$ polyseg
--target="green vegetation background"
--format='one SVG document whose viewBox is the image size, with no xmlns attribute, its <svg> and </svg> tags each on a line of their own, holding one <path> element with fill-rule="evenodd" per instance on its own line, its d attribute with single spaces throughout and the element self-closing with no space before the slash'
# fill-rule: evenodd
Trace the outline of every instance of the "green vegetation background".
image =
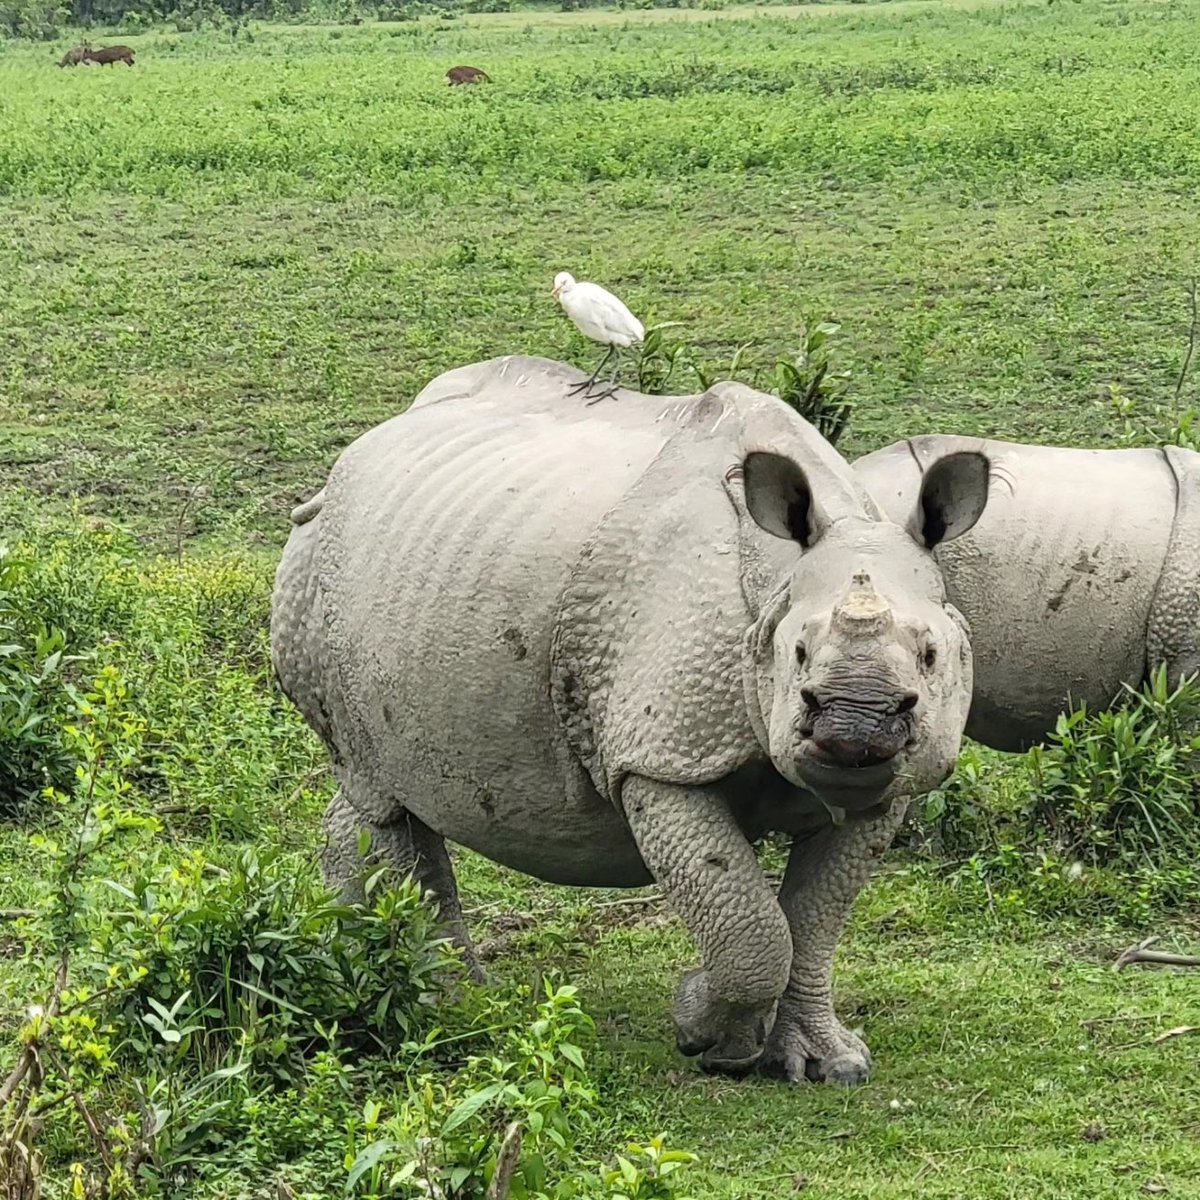
<svg viewBox="0 0 1200 1200">
<path fill-rule="evenodd" d="M 52 63 L 76 41 L 0 44 L 0 461 L 7 526 L 28 566 L 11 578 L 17 622 L 34 610 L 93 658 L 72 670 L 79 684 L 109 666 L 130 694 L 111 703 L 146 727 L 109 733 L 130 756 L 119 800 L 165 831 L 127 829 L 97 852 L 97 871 L 132 886 L 193 852 L 226 871 L 247 847 L 306 872 L 329 785 L 321 753 L 271 688 L 263 633 L 270 576 L 291 505 L 315 491 L 338 450 L 451 365 L 516 351 L 589 362 L 592 352 L 548 297 L 553 272 L 564 268 L 616 290 L 639 315 L 670 321 L 713 362 L 791 354 L 805 317 L 833 318 L 856 409 L 842 448 L 851 456 L 915 431 L 955 431 L 1086 446 L 1149 443 L 1171 436 L 1197 387 L 1175 394 L 1189 334 L 1188 279 L 1200 269 L 1200 5 L 1193 0 L 954 4 L 903 0 L 882 6 L 434 18 L 317 28 L 249 23 L 115 37 L 136 47 L 138 66 L 57 70 Z M 691 949 L 660 905 L 608 907 L 616 897 L 543 888 L 462 854 L 463 887 L 504 996 L 551 966 L 565 968 L 598 1026 L 589 1060 L 604 1116 L 584 1141 L 595 1156 L 660 1129 L 703 1160 L 685 1173 L 693 1192 L 722 1197 L 833 1197 L 1126 1198 L 1149 1186 L 1200 1197 L 1200 1097 L 1194 1036 L 1150 1044 L 1153 1035 L 1200 1020 L 1194 977 L 1108 970 L 1112 952 L 1147 932 L 1197 938 L 1192 842 L 1149 864 L 1138 849 L 1112 867 L 1071 875 L 1072 856 L 1000 821 L 1035 801 L 1029 768 L 970 751 L 933 829 L 957 848 L 936 855 L 899 852 L 863 899 L 839 959 L 839 1006 L 865 1029 L 879 1062 L 873 1083 L 854 1092 L 702 1078 L 673 1053 L 665 1008 Z M 225 1116 L 202 1151 L 233 1174 L 191 1178 L 186 1195 L 274 1196 L 278 1177 L 307 1194 L 340 1194 L 346 1124 L 369 1095 L 396 1111 L 401 1083 L 383 1067 L 359 1068 L 346 1093 L 305 1060 L 291 1102 L 251 1090 L 242 1128 Z M 31 842 L 28 815 L 0 831 L 2 903 L 37 907 L 54 887 L 54 853 Z M 0 947 L 6 1032 L 52 978 L 42 933 L 23 927 Z M 75 1126 L 48 1144 L 47 1194 L 68 1195 L 69 1163 L 89 1145 Z M 461 61 L 487 69 L 492 86 L 448 89 L 443 72 Z M 128 1095 L 131 1068 L 117 1064 L 106 1095 Z M 110 959 L 142 943 L 104 936 Z M 309 1112 L 301 1132 L 271 1124 Z"/>
</svg>

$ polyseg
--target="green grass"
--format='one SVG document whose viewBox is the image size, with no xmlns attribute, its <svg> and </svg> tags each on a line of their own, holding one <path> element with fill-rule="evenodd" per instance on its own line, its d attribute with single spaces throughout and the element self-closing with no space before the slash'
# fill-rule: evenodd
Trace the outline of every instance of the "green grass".
<svg viewBox="0 0 1200 1200">
<path fill-rule="evenodd" d="M 590 361 L 591 353 L 547 294 L 559 267 L 612 286 L 639 312 L 677 321 L 717 359 L 748 342 L 764 356 L 794 348 L 802 311 L 837 318 L 856 373 L 852 455 L 914 430 L 964 430 L 1061 442 L 1102 443 L 1112 420 L 1098 402 L 1115 379 L 1139 402 L 1169 398 L 1184 350 L 1185 281 L 1197 268 L 1194 190 L 1200 182 L 1200 5 L 1111 2 L 1044 6 L 853 6 L 836 15 L 691 19 L 503 17 L 350 29 L 262 29 L 249 44 L 211 34 L 137 37 L 138 67 L 57 71 L 46 48 L 9 48 L 0 59 L 0 299 L 6 322 L 0 389 L 0 461 L 11 484 L 135 523 L 162 547 L 209 534 L 279 544 L 287 506 L 314 489 L 340 448 L 451 365 L 517 350 Z M 491 88 L 447 89 L 441 74 L 456 60 L 484 63 L 497 82 Z"/>
<path fill-rule="evenodd" d="M 1179 1188 L 1197 1176 L 1196 1111 L 1180 1105 L 1181 1076 L 1196 1059 L 1187 1043 L 1111 1053 L 1112 1043 L 1157 1035 L 1197 1007 L 1188 982 L 1143 984 L 1114 997 L 1112 979 L 1093 956 L 1052 969 L 1045 958 L 1079 953 L 1045 938 L 1030 946 L 1007 940 L 981 947 L 977 933 L 940 931 L 895 942 L 866 928 L 846 943 L 840 989 L 843 1008 L 865 1026 L 879 1064 L 873 1082 L 850 1097 L 823 1090 L 759 1083 L 746 1088 L 679 1073 L 662 1041 L 638 1047 L 636 1031 L 653 1030 L 667 989 L 658 989 L 655 1006 L 635 1002 L 628 990 L 650 965 L 666 974 L 684 951 L 678 938 L 666 953 L 636 935 L 601 942 L 608 972 L 624 970 L 607 1027 L 635 1044 L 616 1057 L 615 1068 L 638 1080 L 649 1123 L 668 1128 L 679 1143 L 701 1147 L 709 1167 L 730 1173 L 717 1195 L 764 1195 L 793 1172 L 808 1177 L 817 1196 L 908 1197 L 922 1179 L 924 1195 L 990 1197 L 1023 1195 L 1031 1182 L 1062 1195 L 1118 1196 L 1129 1193 L 1122 1169 L 1135 1161 L 1134 1177 L 1163 1179 Z M 1086 1033 L 1081 1020 L 1116 1013 L 1142 1018 L 1105 1027 L 1099 1038 Z M 1080 1136 L 1090 1123 L 1099 1123 L 1111 1135 L 1102 1145 L 1085 1145 Z"/>
<path fill-rule="evenodd" d="M 0 45 L 0 472 L 8 500 L 36 517 L 71 506 L 130 526 L 148 547 L 191 563 L 205 542 L 251 549 L 263 572 L 245 611 L 265 621 L 265 583 L 292 504 L 315 490 L 340 449 L 452 365 L 514 351 L 593 360 L 548 294 L 559 268 L 613 287 L 641 315 L 676 321 L 716 359 L 747 343 L 762 357 L 796 348 L 802 314 L 835 318 L 857 408 L 843 447 L 853 455 L 914 431 L 955 431 L 1100 446 L 1119 429 L 1106 395 L 1114 382 L 1142 408 L 1171 403 L 1187 340 L 1186 280 L 1200 271 L 1200 2 L 902 3 L 756 11 L 527 14 L 348 28 L 253 27 L 252 38 L 158 32 L 135 38 L 137 68 L 55 70 L 62 47 Z M 1200 1023 L 1195 975 L 1107 969 L 1112 953 L 1146 932 L 999 915 L 925 874 L 896 869 L 868 889 L 840 955 L 839 999 L 876 1052 L 876 1077 L 856 1092 L 703 1078 L 674 1054 L 666 1012 L 678 970 L 693 954 L 679 926 L 658 908 L 604 907 L 613 897 L 541 887 L 462 854 L 464 890 L 500 981 L 527 981 L 545 964 L 565 965 L 600 1024 L 599 1068 L 615 1127 L 639 1137 L 661 1129 L 704 1159 L 701 1196 L 787 1197 L 800 1176 L 810 1197 L 1109 1200 L 1161 1182 L 1172 1196 L 1200 1196 L 1196 1036 L 1144 1044 L 1172 1026 Z M 193 685 L 225 708 L 160 713 L 199 765 L 155 799 L 223 805 L 275 842 L 311 846 L 327 780 L 304 782 L 310 747 L 281 715 L 254 705 L 266 679 L 236 662 Z M 25 907 L 44 887 L 25 830 L 0 833 L 0 906 Z M 13 939 L 0 939 L 5 1029 L 43 986 Z M 458 61 L 485 67 L 492 87 L 447 89 L 442 73 Z M 179 843 L 231 836 L 181 819 L 169 827 Z M 1200 939 L 1195 913 L 1161 930 L 1184 941 Z M 536 914 L 533 928 L 511 931 L 513 911 Z M 273 772 L 282 738 L 290 765 Z"/>
<path fill-rule="evenodd" d="M 665 909 L 596 908 L 590 894 L 531 887 L 471 856 L 461 877 L 482 907 L 483 929 L 511 906 L 536 918 L 525 932 L 501 934 L 499 970 L 512 979 L 527 979 L 542 965 L 566 965 L 598 1019 L 607 1085 L 632 1133 L 665 1128 L 673 1144 L 700 1149 L 707 1171 L 695 1194 L 744 1199 L 789 1196 L 793 1175 L 809 1180 L 805 1195 L 830 1200 L 908 1200 L 912 1197 L 1024 1200 L 1032 1195 L 1106 1199 L 1136 1195 L 1145 1183 L 1166 1183 L 1173 1195 L 1200 1196 L 1200 1110 L 1191 1081 L 1198 1046 L 1188 1035 L 1149 1046 L 1150 1039 L 1178 1025 L 1200 1023 L 1195 981 L 1184 974 L 1111 972 L 1111 954 L 1133 938 L 1116 929 L 1090 930 L 1065 922 L 1051 929 L 957 910 L 954 892 L 900 868 L 877 879 L 862 899 L 840 952 L 837 974 L 840 1010 L 851 1025 L 862 1026 L 877 1062 L 871 1083 L 855 1091 L 709 1078 L 682 1062 L 673 1050 L 667 1012 L 679 965 L 693 954 L 686 935 Z M 1084 1136 L 1093 1124 L 1103 1132 L 1098 1142 Z M 1200 925 L 1177 931 L 1196 939 Z"/>
</svg>

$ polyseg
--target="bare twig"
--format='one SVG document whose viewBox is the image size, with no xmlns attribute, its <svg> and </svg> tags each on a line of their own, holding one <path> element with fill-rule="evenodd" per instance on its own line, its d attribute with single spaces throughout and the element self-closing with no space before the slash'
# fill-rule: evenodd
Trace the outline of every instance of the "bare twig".
<svg viewBox="0 0 1200 1200">
<path fill-rule="evenodd" d="M 1114 965 L 1114 970 L 1121 970 L 1132 964 L 1141 963 L 1187 967 L 1200 967 L 1200 956 L 1182 955 L 1148 949 L 1159 939 L 1152 937 L 1128 947 L 1117 959 Z"/>
<path fill-rule="evenodd" d="M 1134 1022 L 1158 1019 L 1154 1014 L 1138 1014 L 1136 1015 L 1125 1015 L 1101 1016 L 1084 1019 L 1079 1024 L 1089 1032 L 1094 1032 L 1098 1026 L 1117 1023 Z"/>
<path fill-rule="evenodd" d="M 507 1200 L 513 1175 L 519 1163 L 523 1133 L 521 1123 L 513 1121 L 507 1129 L 498 1154 L 495 1170 L 487 1194 L 487 1200 Z"/>
<path fill-rule="evenodd" d="M 85 1102 L 82 1095 L 71 1083 L 69 1070 L 53 1050 L 48 1045 L 45 1051 L 51 1063 L 68 1088 L 71 1100 L 87 1128 L 92 1139 L 93 1143 L 105 1166 L 111 1172 L 113 1161 L 108 1143 L 96 1119 Z"/>
<path fill-rule="evenodd" d="M 1190 303 L 1190 320 L 1188 345 L 1184 360 L 1177 381 L 1174 397 L 1176 404 L 1179 402 L 1191 364 L 1195 349 L 1200 321 L 1200 311 L 1198 307 L 1197 281 L 1194 277 L 1190 283 L 1188 291 Z"/>
<path fill-rule="evenodd" d="M 20 908 L 13 908 L 11 909 L 0 909 L 0 921 L 12 921 L 27 918 L 31 918 L 36 915 L 36 910 Z"/>
<path fill-rule="evenodd" d="M 1151 1044 L 1158 1044 L 1177 1037 L 1200 1032 L 1200 1027 L 1194 1026 L 1178 1026 L 1159 1035 L 1153 1039 Z"/>
<path fill-rule="evenodd" d="M 649 894 L 620 898 L 595 904 L 592 907 L 598 910 L 605 910 L 623 907 L 644 906 L 660 902 L 664 899 L 663 894 L 657 891 Z"/>
<path fill-rule="evenodd" d="M 1178 1026 L 1163 1033 L 1151 1039 L 1136 1041 L 1121 1044 L 1112 1048 L 1116 1050 L 1123 1050 L 1140 1047 L 1153 1046 L 1184 1035 L 1200 1032 L 1200 1027 L 1192 1026 Z"/>
<path fill-rule="evenodd" d="M 905 1153 L 923 1164 L 915 1178 L 919 1180 L 931 1171 L 941 1171 L 942 1165 L 930 1153 L 905 1148 Z"/>
</svg>

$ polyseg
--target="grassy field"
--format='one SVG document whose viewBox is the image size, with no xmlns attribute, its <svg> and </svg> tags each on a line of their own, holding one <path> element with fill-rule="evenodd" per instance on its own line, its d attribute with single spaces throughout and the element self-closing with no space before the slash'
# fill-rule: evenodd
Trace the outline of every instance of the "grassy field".
<svg viewBox="0 0 1200 1200">
<path fill-rule="evenodd" d="M 570 14 L 523 13 L 352 27 L 242 27 L 241 32 L 137 35 L 137 68 L 55 70 L 62 47 L 0 44 L 0 485 L 9 522 L 33 532 L 68 513 L 128 527 L 137 541 L 98 559 L 64 557 L 57 585 L 81 638 L 141 628 L 105 654 L 127 674 L 163 771 L 132 773 L 132 796 L 171 813 L 164 836 L 134 843 L 148 858 L 199 846 L 218 863 L 249 843 L 309 856 L 329 786 L 320 752 L 270 690 L 261 643 L 270 575 L 292 504 L 316 489 L 339 450 L 450 366 L 514 351 L 593 361 L 548 294 L 559 268 L 612 287 L 641 315 L 685 323 L 679 332 L 718 362 L 745 344 L 762 360 L 796 351 L 804 317 L 839 321 L 837 360 L 853 370 L 854 417 L 842 447 L 851 456 L 915 431 L 957 431 L 1085 446 L 1156 437 L 1169 425 L 1188 335 L 1187 281 L 1200 271 L 1200 0 L 1097 0 L 1018 4 L 902 1 L 893 4 Z M 1113 952 L 1146 933 L 1115 910 L 1059 920 L 897 858 L 865 896 L 840 955 L 839 1004 L 865 1030 L 878 1062 L 873 1082 L 854 1091 L 705 1079 L 674 1054 L 665 1009 L 690 947 L 660 905 L 611 907 L 612 896 L 539 887 L 463 854 L 463 889 L 497 977 L 509 986 L 562 966 L 598 1022 L 593 1064 L 609 1114 L 604 1146 L 661 1131 L 702 1158 L 681 1195 L 750 1198 L 1112 1200 L 1148 1193 L 1200 1197 L 1200 1106 L 1196 1037 L 1152 1038 L 1200 1019 L 1195 975 L 1108 970 Z M 44 854 L 18 823 L 0 830 L 0 906 L 27 907 L 51 887 Z M 326 1159 L 297 1154 L 191 1188 L 194 1195 L 274 1197 L 277 1175 L 304 1190 Z M 48 968 L 11 938 L 0 941 L 5 1030 L 46 987 Z M 460 61 L 487 69 L 491 87 L 448 89 L 443 72 Z M 1165 937 L 1200 938 L 1200 909 L 1155 925 Z M 65 1141 L 47 1176 L 47 1195 L 68 1195 Z M 159 625 L 137 625 L 136 606 L 161 608 Z"/>
<path fill-rule="evenodd" d="M 854 5 L 841 14 L 670 20 L 661 15 L 473 18 L 466 22 L 261 31 L 232 43 L 213 34 L 139 37 L 136 69 L 56 71 L 46 47 L 8 49 L 0 60 L 1 301 L 5 323 L 0 459 L 8 479 L 56 502 L 79 497 L 90 511 L 135 522 L 162 545 L 213 533 L 280 544 L 286 507 L 316 487 L 337 450 L 449 366 L 514 350 L 585 359 L 591 354 L 547 295 L 554 271 L 565 267 L 613 287 L 640 313 L 685 322 L 684 333 L 718 359 L 748 342 L 764 356 L 794 350 L 802 312 L 840 320 L 859 407 L 845 448 L 855 454 L 913 430 L 958 430 L 1094 444 L 1113 431 L 1105 390 L 1113 380 L 1146 405 L 1170 396 L 1186 342 L 1185 279 L 1195 270 L 1200 143 L 1195 5 L 1117 2 L 1039 6 Z M 494 87 L 448 90 L 441 75 L 457 60 L 487 66 Z"/>
</svg>

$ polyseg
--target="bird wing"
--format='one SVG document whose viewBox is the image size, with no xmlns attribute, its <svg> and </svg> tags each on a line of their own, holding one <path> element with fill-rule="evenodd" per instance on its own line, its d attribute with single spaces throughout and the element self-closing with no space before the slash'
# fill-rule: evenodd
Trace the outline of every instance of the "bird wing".
<svg viewBox="0 0 1200 1200">
<path fill-rule="evenodd" d="M 596 284 L 584 282 L 575 285 L 570 294 L 571 307 L 568 312 L 585 335 L 600 342 L 625 346 L 644 339 L 644 326 L 619 298 Z"/>
</svg>

